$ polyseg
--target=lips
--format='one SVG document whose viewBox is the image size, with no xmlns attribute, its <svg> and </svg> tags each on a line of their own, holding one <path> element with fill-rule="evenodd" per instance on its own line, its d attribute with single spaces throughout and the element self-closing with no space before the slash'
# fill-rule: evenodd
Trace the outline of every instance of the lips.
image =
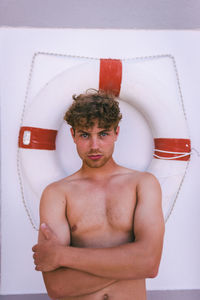
<svg viewBox="0 0 200 300">
<path fill-rule="evenodd" d="M 99 154 L 97 155 L 88 155 L 88 157 L 92 160 L 97 160 L 101 158 L 103 156 Z"/>
</svg>

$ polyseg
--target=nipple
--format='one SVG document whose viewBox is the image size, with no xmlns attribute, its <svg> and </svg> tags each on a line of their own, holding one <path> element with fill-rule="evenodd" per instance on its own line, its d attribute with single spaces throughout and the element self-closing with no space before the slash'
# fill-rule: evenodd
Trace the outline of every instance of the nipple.
<svg viewBox="0 0 200 300">
<path fill-rule="evenodd" d="M 103 300 L 108 300 L 109 298 L 108 294 L 104 294 L 103 296 Z"/>
<path fill-rule="evenodd" d="M 72 233 L 73 232 L 77 230 L 77 226 L 75 225 L 73 225 L 71 229 Z"/>
</svg>

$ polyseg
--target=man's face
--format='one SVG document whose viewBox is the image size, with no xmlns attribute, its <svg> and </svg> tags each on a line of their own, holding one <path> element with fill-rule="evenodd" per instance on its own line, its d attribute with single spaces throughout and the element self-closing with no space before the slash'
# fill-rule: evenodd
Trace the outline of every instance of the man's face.
<svg viewBox="0 0 200 300">
<path fill-rule="evenodd" d="M 114 144 L 117 139 L 119 131 L 119 126 L 115 131 L 113 127 L 108 129 L 100 128 L 98 126 L 98 122 L 96 121 L 94 126 L 88 129 L 80 127 L 76 128 L 75 131 L 71 129 L 72 136 L 77 148 L 77 151 L 84 164 L 91 168 L 98 168 L 104 166 L 112 157 L 114 149 Z"/>
</svg>

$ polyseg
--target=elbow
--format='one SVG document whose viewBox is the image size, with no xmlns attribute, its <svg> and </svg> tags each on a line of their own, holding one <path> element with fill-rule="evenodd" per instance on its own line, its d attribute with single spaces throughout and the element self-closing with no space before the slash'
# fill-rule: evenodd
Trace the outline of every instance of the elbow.
<svg viewBox="0 0 200 300">
<path fill-rule="evenodd" d="M 75 294 L 75 291 L 74 293 L 72 292 L 66 293 L 68 292 L 62 293 L 61 291 L 54 289 L 47 289 L 47 291 L 49 298 L 58 300 L 59 299 L 63 299 L 65 297 L 70 297 L 70 300 L 72 296 L 73 297 L 77 296 L 77 290 Z"/>
<path fill-rule="evenodd" d="M 158 274 L 158 269 L 160 268 L 156 267 L 153 267 L 149 270 L 147 278 L 155 278 Z"/>
<path fill-rule="evenodd" d="M 44 272 L 43 273 L 43 277 L 47 293 L 48 293 L 49 298 L 54 299 L 59 299 L 59 291 L 57 285 L 54 281 L 52 277 L 53 276 L 49 276 L 50 272 L 49 274 Z"/>
<path fill-rule="evenodd" d="M 147 269 L 147 277 L 145 278 L 154 278 L 158 275 L 159 269 L 161 258 L 162 253 L 162 249 L 156 248 L 158 249 L 153 248 L 155 249 L 150 249 L 147 256 L 146 255 L 147 261 L 146 265 L 148 266 Z"/>
<path fill-rule="evenodd" d="M 67 291 L 67 286 L 65 286 L 65 290 L 63 290 L 61 286 L 60 288 L 58 284 L 53 284 L 46 286 L 46 289 L 49 297 L 52 299 L 61 299 L 65 297 L 69 297 L 74 296 L 73 293 L 70 288 L 70 286 L 68 290 Z"/>
<path fill-rule="evenodd" d="M 58 299 L 62 297 L 56 287 L 52 286 L 48 286 L 48 287 L 46 286 L 47 291 L 49 298 L 54 299 Z"/>
<path fill-rule="evenodd" d="M 47 289 L 47 293 L 50 299 L 59 299 L 57 296 L 57 295 L 54 291 Z"/>
<path fill-rule="evenodd" d="M 158 275 L 160 260 L 151 258 L 149 264 L 149 266 L 147 272 L 147 278 L 154 278 Z"/>
<path fill-rule="evenodd" d="M 65 294 L 64 293 L 63 295 L 62 290 L 56 282 L 49 282 L 45 281 L 45 284 L 46 288 L 49 298 L 54 299 L 59 299 L 64 297 L 68 295 L 66 295 L 67 294 L 65 290 Z"/>
<path fill-rule="evenodd" d="M 64 296 L 58 289 L 50 287 L 51 288 L 47 288 L 47 291 L 49 298 L 54 299 L 60 299 L 66 296 L 66 292 Z"/>
</svg>

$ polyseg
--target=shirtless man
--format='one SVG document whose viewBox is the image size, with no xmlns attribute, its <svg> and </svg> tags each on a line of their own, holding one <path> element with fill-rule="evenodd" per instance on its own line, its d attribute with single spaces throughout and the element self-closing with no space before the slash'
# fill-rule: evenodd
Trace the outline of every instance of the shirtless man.
<svg viewBox="0 0 200 300">
<path fill-rule="evenodd" d="M 39 243 L 33 247 L 36 270 L 42 271 L 44 280 L 49 296 L 54 299 L 71 300 L 146 300 L 145 278 L 151 278 L 157 276 L 162 250 L 164 230 L 164 224 L 161 203 L 161 190 L 158 182 L 152 174 L 128 169 L 117 164 L 113 159 L 114 145 L 119 133 L 119 128 L 118 124 L 121 118 L 118 103 L 112 96 L 101 92 L 95 92 L 74 97 L 74 102 L 65 115 L 65 120 L 72 126 L 71 131 L 72 137 L 76 145 L 78 153 L 82 161 L 82 168 L 72 175 L 50 185 L 46 187 L 41 198 L 40 213 L 41 224 L 39 232 Z"/>
</svg>

